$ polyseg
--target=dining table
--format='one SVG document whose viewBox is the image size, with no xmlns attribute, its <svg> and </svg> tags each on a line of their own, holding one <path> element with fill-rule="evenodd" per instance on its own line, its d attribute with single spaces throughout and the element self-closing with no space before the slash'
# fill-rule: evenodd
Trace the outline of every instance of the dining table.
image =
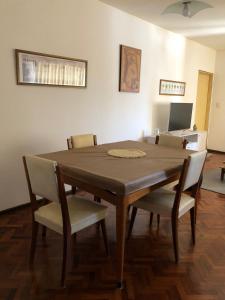
<svg viewBox="0 0 225 300">
<path fill-rule="evenodd" d="M 151 144 L 135 141 L 128 140 L 125 141 L 109 143 L 96 146 L 54 152 L 40 155 L 41 157 L 56 161 L 60 168 L 64 183 L 75 186 L 109 202 L 116 206 L 116 282 L 118 288 L 123 288 L 124 284 L 124 256 L 126 236 L 126 224 L 128 208 L 133 203 L 155 189 L 179 178 L 184 160 L 187 158 L 192 151 L 182 149 Z M 145 155 L 138 158 L 126 158 L 116 157 L 109 155 L 109 151 L 115 149 L 122 149 L 127 150 L 136 149 L 142 151 Z"/>
</svg>

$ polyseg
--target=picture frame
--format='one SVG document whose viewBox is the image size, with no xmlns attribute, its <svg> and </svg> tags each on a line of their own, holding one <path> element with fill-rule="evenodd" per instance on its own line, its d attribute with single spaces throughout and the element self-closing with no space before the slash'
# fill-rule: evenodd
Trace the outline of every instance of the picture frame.
<svg viewBox="0 0 225 300">
<path fill-rule="evenodd" d="M 162 79 L 160 80 L 159 93 L 160 95 L 177 96 L 185 96 L 186 83 L 184 82 L 179 81 L 167 80 Z"/>
<path fill-rule="evenodd" d="M 123 45 L 120 45 L 120 68 L 119 87 L 119 91 L 122 92 L 139 93 L 140 91 L 140 82 L 141 64 L 141 60 L 142 50 Z"/>
<path fill-rule="evenodd" d="M 18 85 L 28 85 L 51 86 L 73 87 L 86 88 L 87 86 L 87 70 L 88 64 L 87 60 L 84 60 L 60 56 L 41 53 L 17 49 L 15 49 L 16 67 L 16 77 Z"/>
</svg>

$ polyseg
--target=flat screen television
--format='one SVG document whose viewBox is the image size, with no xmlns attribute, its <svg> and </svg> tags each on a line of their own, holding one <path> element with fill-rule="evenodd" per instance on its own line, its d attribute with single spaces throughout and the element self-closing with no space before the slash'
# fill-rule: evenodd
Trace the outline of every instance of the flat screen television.
<svg viewBox="0 0 225 300">
<path fill-rule="evenodd" d="M 192 113 L 193 103 L 171 103 L 170 105 L 170 109 L 169 124 L 168 129 L 169 131 L 178 130 L 190 129 L 191 125 Z"/>
</svg>

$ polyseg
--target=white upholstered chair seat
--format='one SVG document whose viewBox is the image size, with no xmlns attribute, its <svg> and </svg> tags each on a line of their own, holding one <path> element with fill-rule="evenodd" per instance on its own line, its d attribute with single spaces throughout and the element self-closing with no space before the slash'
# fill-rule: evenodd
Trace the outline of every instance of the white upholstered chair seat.
<svg viewBox="0 0 225 300">
<path fill-rule="evenodd" d="M 77 196 L 72 195 L 67 197 L 69 214 L 70 216 L 71 230 L 71 234 L 79 231 L 86 227 L 91 225 L 105 218 L 106 216 L 107 207 L 95 202 L 91 201 L 87 199 L 77 197 Z M 61 208 L 59 203 L 53 202 L 39 208 L 35 213 L 35 221 L 36 221 L 61 234 L 63 234 L 63 228 Z"/>
<path fill-rule="evenodd" d="M 172 210 L 174 203 L 176 192 L 166 189 L 162 188 L 157 190 L 142 198 L 133 204 L 133 206 L 158 214 L 171 217 Z M 193 207 L 195 206 L 195 199 L 190 196 L 186 194 L 182 193 L 180 202 L 179 211 L 179 218 L 187 212 Z"/>
<path fill-rule="evenodd" d="M 175 261 L 178 262 L 179 258 L 178 235 L 178 218 L 182 217 L 186 213 L 190 210 L 190 213 L 193 245 L 195 242 L 195 236 L 196 214 L 198 199 L 198 193 L 200 186 L 201 174 L 202 174 L 207 152 L 206 150 L 198 152 L 195 152 L 189 155 L 188 159 L 185 159 L 179 181 L 179 184 L 175 191 L 164 187 L 149 194 L 132 204 L 134 206 L 132 212 L 130 224 L 128 232 L 128 240 L 131 235 L 138 208 L 140 208 L 151 212 L 150 224 L 151 224 L 154 213 L 157 214 L 158 223 L 159 225 L 160 215 L 168 216 L 171 220 Z M 191 188 L 191 195 L 184 193 Z"/>
<path fill-rule="evenodd" d="M 176 186 L 177 184 L 178 186 L 179 180 L 175 180 L 177 181 L 174 181 L 170 183 L 163 186 L 163 189 L 165 189 L 169 190 L 174 191 L 174 190 Z"/>
<path fill-rule="evenodd" d="M 36 246 L 37 236 L 39 224 L 43 226 L 42 238 L 45 238 L 46 234 L 46 228 L 49 228 L 61 234 L 63 238 L 63 255 L 61 279 L 61 286 L 65 286 L 66 274 L 71 267 L 72 245 L 72 235 L 85 228 L 98 222 L 101 228 L 106 251 L 108 254 L 108 245 L 105 221 L 107 207 L 93 201 L 72 195 L 66 197 L 64 177 L 62 175 L 61 170 L 56 161 L 46 159 L 36 156 L 25 156 L 23 159 L 28 186 L 30 196 L 32 213 L 32 236 L 30 252 L 30 264 L 33 264 Z M 52 202 L 40 207 L 38 207 L 36 201 L 38 196 L 39 196 Z"/>
</svg>

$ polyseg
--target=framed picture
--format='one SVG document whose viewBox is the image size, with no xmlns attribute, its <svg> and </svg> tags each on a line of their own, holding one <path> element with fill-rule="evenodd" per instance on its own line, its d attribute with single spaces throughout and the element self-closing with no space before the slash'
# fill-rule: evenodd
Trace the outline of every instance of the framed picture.
<svg viewBox="0 0 225 300">
<path fill-rule="evenodd" d="M 141 60 L 141 53 L 142 53 L 140 49 L 132 48 L 127 46 L 121 45 L 120 48 L 120 70 L 119 91 L 122 92 L 126 92 L 139 93 L 140 89 L 140 82 Z"/>
<path fill-rule="evenodd" d="M 83 60 L 52 55 L 45 54 L 16 49 L 15 51 L 16 59 L 16 68 L 17 84 L 24 85 L 62 86 L 69 87 L 76 87 L 85 88 L 87 85 L 87 61 Z"/>
<path fill-rule="evenodd" d="M 159 94 L 162 95 L 168 95 L 179 96 L 183 96 L 185 95 L 185 91 L 186 83 L 184 82 L 168 80 L 162 80 L 164 79 L 160 80 Z"/>
</svg>

